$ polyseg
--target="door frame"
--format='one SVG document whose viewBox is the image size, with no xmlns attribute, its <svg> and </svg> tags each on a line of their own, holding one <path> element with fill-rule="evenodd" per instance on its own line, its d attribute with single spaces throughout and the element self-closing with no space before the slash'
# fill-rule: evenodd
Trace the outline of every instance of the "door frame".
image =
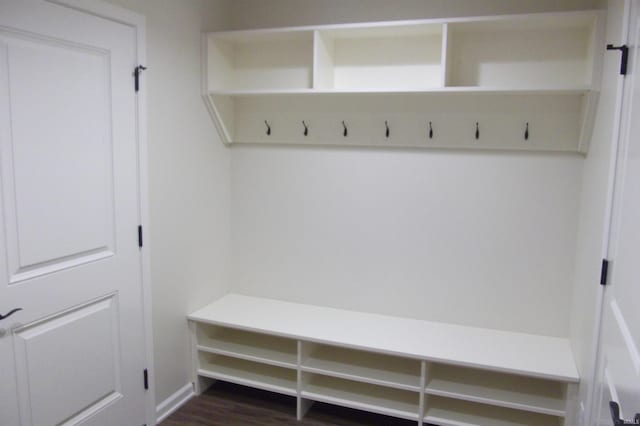
<svg viewBox="0 0 640 426">
<path fill-rule="evenodd" d="M 148 379 L 149 390 L 145 392 L 145 420 L 147 425 L 156 425 L 155 387 L 153 346 L 151 276 L 149 241 L 150 236 L 148 177 L 147 111 L 146 94 L 146 79 L 141 77 L 136 98 L 136 118 L 135 122 L 137 138 L 138 188 L 139 198 L 139 224 L 143 226 L 145 244 L 140 248 L 141 260 L 140 270 L 141 280 L 144 340 L 146 367 L 149 372 Z M 136 53 L 136 64 L 146 65 L 146 21 L 145 16 L 116 5 L 100 0 L 45 0 L 45 1 L 87 13 L 131 27 L 135 31 Z"/>
</svg>

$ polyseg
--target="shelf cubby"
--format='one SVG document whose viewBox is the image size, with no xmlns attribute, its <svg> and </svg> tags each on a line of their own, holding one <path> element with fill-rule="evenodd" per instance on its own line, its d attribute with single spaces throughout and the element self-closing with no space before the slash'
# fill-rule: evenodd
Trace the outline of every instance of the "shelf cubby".
<svg viewBox="0 0 640 426">
<path fill-rule="evenodd" d="M 535 413 L 474 403 L 466 401 L 431 396 L 427 398 L 424 422 L 441 426 L 563 426 L 563 418 Z"/>
<path fill-rule="evenodd" d="M 403 24 L 405 25 L 358 26 L 350 28 L 335 28 L 316 31 L 314 56 L 315 68 L 314 89 L 356 90 L 401 89 L 421 90 L 443 86 L 442 46 L 442 24 Z"/>
<path fill-rule="evenodd" d="M 202 352 L 201 351 L 198 355 L 198 364 L 197 375 L 204 377 L 222 380 L 242 385 L 275 392 L 292 396 L 297 396 L 297 372 L 294 370 L 257 363 L 236 358 Z"/>
<path fill-rule="evenodd" d="M 267 32 L 243 31 L 226 32 L 207 35 L 208 65 L 208 89 L 213 91 L 236 90 L 254 90 L 269 89 L 273 90 L 308 89 L 312 87 L 313 31 L 271 31 Z"/>
<path fill-rule="evenodd" d="M 295 340 L 251 332 L 225 327 L 203 324 L 197 326 L 197 350 L 212 353 L 286 368 L 297 369 L 297 344 Z"/>
<path fill-rule="evenodd" d="M 419 393 L 394 389 L 321 375 L 311 374 L 305 374 L 302 379 L 301 396 L 307 399 L 376 413 L 411 420 L 419 420 Z"/>
<path fill-rule="evenodd" d="M 412 359 L 374 353 L 325 345 L 313 345 L 310 349 L 310 355 L 302 361 L 302 371 L 373 384 L 416 392 L 420 392 L 420 361 Z"/>
<path fill-rule="evenodd" d="M 566 384 L 560 382 L 475 369 L 437 364 L 432 367 L 427 381 L 425 390 L 426 394 L 463 400 L 497 406 L 556 416 L 565 416 L 566 412 Z"/>
<path fill-rule="evenodd" d="M 594 37 L 596 19 L 592 14 L 579 13 L 570 15 L 527 15 L 522 17 L 485 19 L 472 21 L 455 22 L 448 24 L 446 86 L 472 87 L 535 88 L 588 87 L 592 84 Z"/>
</svg>

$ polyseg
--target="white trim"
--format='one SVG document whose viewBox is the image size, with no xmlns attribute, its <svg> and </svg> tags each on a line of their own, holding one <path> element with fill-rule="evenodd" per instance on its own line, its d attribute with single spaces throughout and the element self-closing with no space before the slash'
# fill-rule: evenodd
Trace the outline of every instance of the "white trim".
<svg viewBox="0 0 640 426">
<path fill-rule="evenodd" d="M 137 120 L 139 207 L 139 219 L 144 229 L 144 246 L 141 250 L 141 282 L 142 288 L 144 332 L 146 368 L 149 372 L 149 390 L 145 395 L 145 420 L 148 425 L 156 425 L 154 365 L 153 346 L 151 283 L 150 250 L 149 249 L 150 233 L 148 179 L 146 80 L 144 77 L 140 80 L 140 90 L 137 95 Z M 138 64 L 146 64 L 146 21 L 145 16 L 101 0 L 47 0 L 47 1 L 117 22 L 132 27 L 136 35 L 136 55 Z"/>
<path fill-rule="evenodd" d="M 157 423 L 159 424 L 179 408 L 195 396 L 195 394 L 192 383 L 188 383 L 166 399 L 157 406 L 156 411 Z"/>
<path fill-rule="evenodd" d="M 632 334 L 615 299 L 609 304 L 613 313 L 619 329 L 627 348 L 629 354 L 637 374 L 640 374 L 640 352 L 635 344 Z"/>
</svg>

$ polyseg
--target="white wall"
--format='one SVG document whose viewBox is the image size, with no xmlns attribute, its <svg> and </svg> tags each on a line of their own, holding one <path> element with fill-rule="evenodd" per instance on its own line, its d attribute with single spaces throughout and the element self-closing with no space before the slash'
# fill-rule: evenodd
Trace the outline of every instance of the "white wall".
<svg viewBox="0 0 640 426">
<path fill-rule="evenodd" d="M 583 159 L 577 156 L 405 150 L 236 146 L 232 148 L 232 264 L 233 290 L 248 294 L 433 320 L 568 337 L 575 254 L 577 216 Z M 231 6 L 232 26 L 238 28 L 334 23 L 341 22 L 562 10 L 593 7 L 593 1 L 486 1 L 280 0 L 235 0 Z"/>
<path fill-rule="evenodd" d="M 570 297 L 574 263 L 576 219 L 583 159 L 573 156 L 432 151 L 237 146 L 232 149 L 232 223 L 234 292 L 336 307 L 495 328 L 561 336 L 568 336 Z"/>
<path fill-rule="evenodd" d="M 150 208 L 151 233 L 149 237 L 151 254 L 156 400 L 158 404 L 191 381 L 191 363 L 185 315 L 227 292 L 229 283 L 230 228 L 229 215 L 229 183 L 230 154 L 220 141 L 200 95 L 200 32 L 221 29 L 225 21 L 225 2 L 214 0 L 110 0 L 146 16 L 148 70 L 142 75 L 147 81 Z"/>
<path fill-rule="evenodd" d="M 584 163 L 579 220 L 575 280 L 573 292 L 573 304 L 571 312 L 571 329 L 572 345 L 581 376 L 580 399 L 588 411 L 589 396 L 593 386 L 593 373 L 595 358 L 595 325 L 599 318 L 603 289 L 599 284 L 601 259 L 606 256 L 605 249 L 606 245 L 607 207 L 610 195 L 609 191 L 612 153 L 616 105 L 618 101 L 618 89 L 621 84 L 621 77 L 619 76 L 620 56 L 617 52 L 606 53 L 604 59 L 601 92 L 589 153 Z M 620 44 L 622 39 L 624 0 L 609 0 L 608 5 L 606 43 Z"/>
</svg>

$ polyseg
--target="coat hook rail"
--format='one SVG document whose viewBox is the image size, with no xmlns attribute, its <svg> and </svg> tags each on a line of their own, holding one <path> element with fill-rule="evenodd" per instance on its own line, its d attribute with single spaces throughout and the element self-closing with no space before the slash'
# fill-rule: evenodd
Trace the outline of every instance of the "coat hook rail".
<svg viewBox="0 0 640 426">
<path fill-rule="evenodd" d="M 478 121 L 477 123 L 476 121 L 475 139 L 478 140 L 480 136 L 479 125 Z"/>
<path fill-rule="evenodd" d="M 304 127 L 304 133 L 303 131 L 304 136 L 308 136 L 308 126 L 304 120 L 302 120 L 302 123 Z"/>
<path fill-rule="evenodd" d="M 343 129 L 344 129 L 343 132 L 343 136 L 346 137 L 348 136 L 348 131 L 347 126 L 344 120 L 342 121 Z"/>
<path fill-rule="evenodd" d="M 264 122 L 267 128 L 266 133 L 267 135 L 271 135 L 271 127 L 266 119 L 265 121 L 264 119 Z"/>
</svg>

